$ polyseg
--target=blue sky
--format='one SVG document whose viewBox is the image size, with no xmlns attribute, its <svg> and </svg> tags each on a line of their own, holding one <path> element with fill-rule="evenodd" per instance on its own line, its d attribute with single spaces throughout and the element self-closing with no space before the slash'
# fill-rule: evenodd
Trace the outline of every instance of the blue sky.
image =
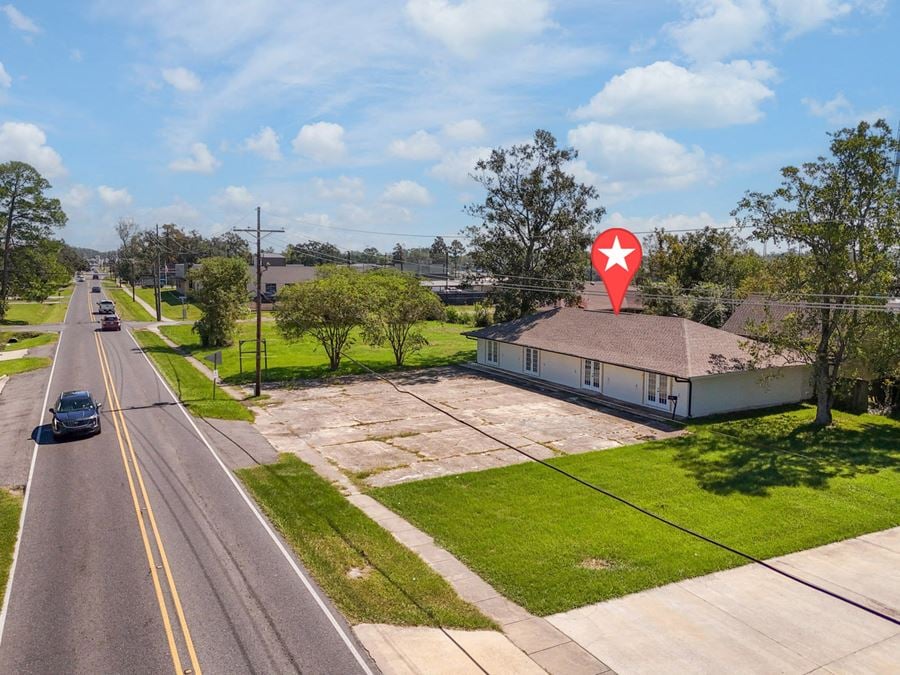
<svg viewBox="0 0 900 675">
<path fill-rule="evenodd" d="M 563 0 L 251 1 L 181 0 L 62 2 L 21 2 L 0 6 L 0 160 L 30 161 L 50 179 L 70 218 L 62 236 L 72 243 L 99 248 L 115 246 L 113 226 L 119 217 L 132 217 L 145 227 L 168 221 L 209 234 L 253 223 L 255 205 L 262 205 L 264 224 L 286 230 L 266 242 L 276 247 L 310 238 L 356 248 L 428 243 L 417 235 L 452 234 L 471 222 L 461 208 L 484 194 L 466 174 L 492 147 L 528 140 L 535 128 L 546 128 L 581 154 L 571 171 L 600 190 L 606 224 L 644 231 L 655 226 L 692 227 L 723 223 L 745 189 L 772 189 L 782 165 L 813 159 L 827 148 L 826 132 L 884 115 L 896 125 L 898 33 L 896 6 L 887 0 Z"/>
</svg>

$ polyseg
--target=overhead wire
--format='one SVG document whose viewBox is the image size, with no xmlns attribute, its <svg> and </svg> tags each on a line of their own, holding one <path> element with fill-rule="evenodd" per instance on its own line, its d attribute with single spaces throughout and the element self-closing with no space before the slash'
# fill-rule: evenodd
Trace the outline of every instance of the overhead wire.
<svg viewBox="0 0 900 675">
<path fill-rule="evenodd" d="M 356 360 L 344 351 L 343 356 L 372 375 L 388 384 L 399 393 L 411 396 L 436 411 L 540 465 L 624 505 L 629 508 L 686 534 L 745 559 L 781 576 L 861 610 L 900 627 L 900 620 L 873 608 L 781 569 L 751 554 L 707 536 L 697 531 L 658 514 L 564 469 L 532 455 L 449 411 L 408 389 L 402 389 L 390 379 Z"/>
</svg>

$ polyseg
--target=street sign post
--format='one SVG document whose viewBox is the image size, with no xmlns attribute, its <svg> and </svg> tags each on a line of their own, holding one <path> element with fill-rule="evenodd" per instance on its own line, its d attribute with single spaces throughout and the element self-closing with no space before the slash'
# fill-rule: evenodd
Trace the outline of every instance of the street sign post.
<svg viewBox="0 0 900 675">
<path fill-rule="evenodd" d="M 204 359 L 212 363 L 214 366 L 212 384 L 212 397 L 215 401 L 216 391 L 216 385 L 218 381 L 218 367 L 222 362 L 222 352 L 220 350 L 204 357 Z"/>
</svg>

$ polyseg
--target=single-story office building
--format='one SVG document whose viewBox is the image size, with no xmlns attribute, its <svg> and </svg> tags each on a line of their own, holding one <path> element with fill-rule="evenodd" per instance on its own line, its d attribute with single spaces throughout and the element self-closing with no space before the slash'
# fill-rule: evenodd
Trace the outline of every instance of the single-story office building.
<svg viewBox="0 0 900 675">
<path fill-rule="evenodd" d="M 558 308 L 466 333 L 469 337 L 477 340 L 477 363 L 483 366 L 592 393 L 603 397 L 686 419 L 800 402 L 812 396 L 811 366 L 777 359 L 751 370 L 746 338 L 682 318 L 640 314 L 616 314 L 574 308 Z"/>
</svg>

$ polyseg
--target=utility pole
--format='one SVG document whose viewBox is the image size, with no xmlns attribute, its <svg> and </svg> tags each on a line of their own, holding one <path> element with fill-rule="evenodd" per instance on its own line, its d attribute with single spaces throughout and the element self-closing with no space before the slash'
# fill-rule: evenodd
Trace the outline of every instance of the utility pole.
<svg viewBox="0 0 900 675">
<path fill-rule="evenodd" d="M 158 222 L 156 225 L 156 246 L 157 250 L 156 263 L 156 268 L 154 278 L 155 300 L 155 304 L 156 318 L 157 322 L 161 322 L 161 290 L 159 282 L 160 274 L 160 250 L 159 227 Z"/>
<path fill-rule="evenodd" d="M 261 229 L 261 207 L 257 206 L 256 210 L 257 222 L 255 229 L 248 228 L 242 229 L 235 228 L 234 231 L 255 233 L 256 237 L 256 352 L 255 356 L 256 374 L 254 391 L 257 398 L 261 395 L 261 354 L 262 332 L 261 301 L 262 268 L 261 253 L 261 241 L 263 233 L 279 233 L 285 231 L 281 229 Z"/>
</svg>

